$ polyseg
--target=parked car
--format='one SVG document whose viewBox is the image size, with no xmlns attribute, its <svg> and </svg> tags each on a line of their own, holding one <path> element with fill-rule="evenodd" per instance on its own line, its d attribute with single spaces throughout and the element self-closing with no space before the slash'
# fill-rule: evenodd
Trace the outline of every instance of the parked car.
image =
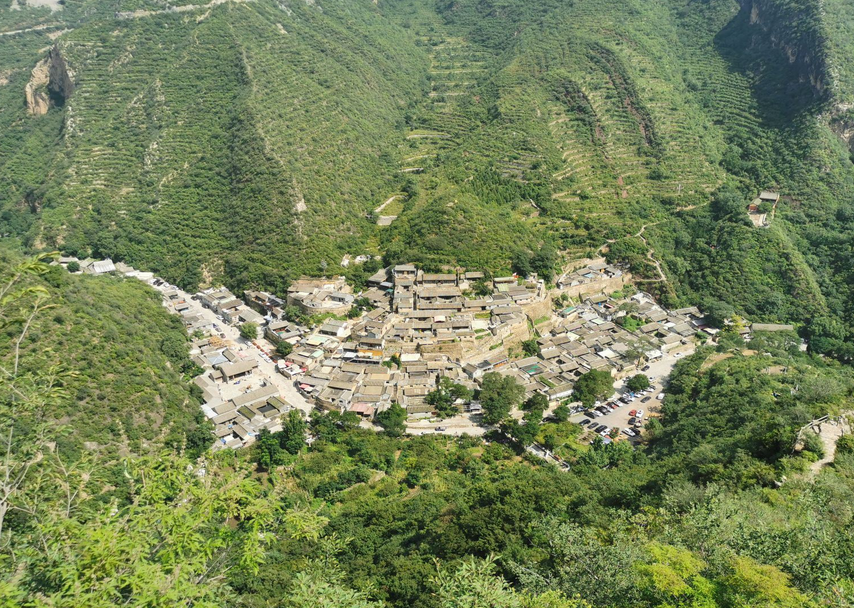
<svg viewBox="0 0 854 608">
<path fill-rule="evenodd" d="M 624 428 L 621 432 L 629 437 L 633 437 L 637 435 L 632 429 L 628 428 Z"/>
<path fill-rule="evenodd" d="M 584 412 L 584 415 L 592 419 L 593 418 L 595 417 L 595 414 L 593 410 L 589 410 Z"/>
<path fill-rule="evenodd" d="M 635 425 L 637 422 L 637 418 L 633 417 L 631 417 L 628 422 L 631 425 Z"/>
<path fill-rule="evenodd" d="M 618 405 L 615 403 L 609 403 L 608 406 L 612 411 L 618 409 Z"/>
<path fill-rule="evenodd" d="M 605 429 L 599 433 L 601 436 L 605 437 L 609 435 L 610 433 L 610 429 L 609 427 L 605 427 Z"/>
<path fill-rule="evenodd" d="M 641 401 L 642 403 L 646 403 L 650 401 L 653 398 L 650 396 L 645 396 Z"/>
<path fill-rule="evenodd" d="M 636 416 L 637 412 L 637 410 L 633 410 L 635 409 L 629 411 L 629 416 L 632 417 Z"/>
<path fill-rule="evenodd" d="M 578 424 L 583 427 L 586 426 L 591 423 L 591 421 L 587 419 L 582 419 Z"/>
<path fill-rule="evenodd" d="M 643 367 L 641 371 L 648 371 L 650 369 L 650 365 L 647 365 Z"/>
<path fill-rule="evenodd" d="M 447 431 L 447 428 L 443 426 L 437 426 L 435 430 L 437 432 Z"/>
<path fill-rule="evenodd" d="M 663 392 L 661 393 L 659 393 L 656 398 L 658 400 L 663 400 L 665 395 Z"/>
<path fill-rule="evenodd" d="M 608 428 L 607 425 L 599 425 L 595 430 L 595 432 L 601 434 L 604 430 Z"/>
<path fill-rule="evenodd" d="M 644 415 L 644 410 L 640 409 L 639 409 L 636 414 L 636 417 L 639 419 L 643 419 Z"/>
</svg>

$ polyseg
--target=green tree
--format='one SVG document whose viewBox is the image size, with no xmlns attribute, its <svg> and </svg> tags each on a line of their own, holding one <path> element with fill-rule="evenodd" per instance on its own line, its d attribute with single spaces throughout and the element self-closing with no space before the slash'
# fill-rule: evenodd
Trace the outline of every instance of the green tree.
<svg viewBox="0 0 854 608">
<path fill-rule="evenodd" d="M 564 403 L 562 403 L 556 407 L 552 414 L 559 422 L 563 422 L 569 419 L 570 413 L 570 408 Z"/>
<path fill-rule="evenodd" d="M 39 486 L 30 486 L 41 498 L 29 516 L 45 541 L 18 548 L 15 585 L 28 598 L 50 597 L 50 605 L 60 608 L 115 606 L 224 606 L 234 599 L 223 572 L 255 574 L 272 536 L 260 533 L 274 524 L 277 501 L 273 495 L 264 495 L 245 467 L 233 459 L 224 467 L 220 460 L 229 460 L 230 454 L 207 462 L 204 477 L 198 475 L 198 467 L 175 455 L 161 454 L 156 457 L 130 459 L 122 474 L 127 478 L 129 497 L 124 501 L 97 502 L 82 508 L 82 495 L 100 491 L 97 478 L 63 463 L 45 470 Z M 64 486 L 78 490 L 67 493 L 54 491 Z M 9 598 L 11 589 L 3 585 L 2 595 Z"/>
<path fill-rule="evenodd" d="M 471 399 L 471 391 L 463 385 L 453 382 L 450 378 L 443 376 L 440 380 L 439 385 L 432 391 L 427 394 L 426 398 L 426 402 L 434 407 L 441 418 L 453 416 L 460 412 L 456 402 L 459 400 L 467 400 Z"/>
<path fill-rule="evenodd" d="M 293 345 L 286 341 L 280 341 L 276 346 L 275 352 L 279 356 L 283 358 L 287 357 L 292 353 L 294 348 Z"/>
<path fill-rule="evenodd" d="M 395 402 L 389 407 L 376 415 L 376 421 L 383 429 L 386 434 L 392 437 L 399 437 L 403 435 L 406 429 L 405 423 L 407 418 L 407 413 L 405 409 Z"/>
<path fill-rule="evenodd" d="M 523 448 L 533 443 L 538 433 L 538 424 L 531 422 L 524 424 L 513 418 L 506 418 L 500 422 L 500 430 L 508 436 L 515 440 Z"/>
<path fill-rule="evenodd" d="M 540 594 L 515 591 L 497 572 L 494 564 L 495 558 L 491 556 L 481 561 L 473 557 L 467 557 L 452 571 L 442 567 L 433 582 L 437 590 L 438 608 L 589 608 L 588 604 L 582 600 L 569 599 L 558 591 L 546 591 Z"/>
<path fill-rule="evenodd" d="M 707 565 L 688 550 L 652 542 L 646 549 L 648 554 L 643 561 L 636 564 L 635 568 L 639 575 L 639 587 L 642 595 L 649 605 L 658 606 L 680 606 L 686 608 L 713 608 L 717 605 L 714 598 L 716 586 L 701 574 Z"/>
<path fill-rule="evenodd" d="M 539 356 L 541 351 L 540 352 L 540 347 L 536 339 L 530 339 L 522 342 L 522 347 L 525 354 L 529 356 Z"/>
<path fill-rule="evenodd" d="M 310 424 L 311 428 L 318 438 L 325 441 L 333 443 L 339 441 L 344 434 L 359 427 L 360 418 L 357 413 L 348 411 L 344 413 L 333 411 L 324 413 L 317 412 L 312 416 Z"/>
<path fill-rule="evenodd" d="M 261 429 L 256 440 L 252 448 L 253 456 L 255 461 L 262 470 L 268 471 L 275 467 L 285 463 L 284 453 L 277 437 L 269 432 L 267 429 Z"/>
<path fill-rule="evenodd" d="M 287 320 L 301 325 L 305 325 L 307 323 L 308 319 L 307 315 L 297 306 L 287 306 L 284 311 L 284 315 Z"/>
<path fill-rule="evenodd" d="M 79 263 L 75 261 L 72 261 L 67 264 L 67 271 L 70 273 L 74 273 L 79 272 L 80 268 L 80 267 Z"/>
<path fill-rule="evenodd" d="M 524 388 L 516 382 L 514 378 L 491 372 L 483 376 L 480 399 L 484 412 L 484 421 L 488 424 L 496 424 L 508 416 L 511 410 L 519 404 L 524 394 Z"/>
<path fill-rule="evenodd" d="M 761 606 L 765 608 L 806 608 L 816 605 L 804 595 L 790 586 L 790 577 L 774 566 L 760 564 L 747 557 L 734 557 L 730 564 L 730 572 L 724 579 L 723 593 L 725 606 L 736 608 L 749 608 Z"/>
<path fill-rule="evenodd" d="M 475 296 L 482 297 L 489 296 L 492 292 L 492 286 L 488 280 L 484 279 L 479 279 L 472 285 L 472 290 Z"/>
<path fill-rule="evenodd" d="M 240 334 L 244 339 L 249 340 L 253 340 L 257 339 L 258 327 L 256 323 L 251 322 L 247 322 L 242 324 L 239 329 Z"/>
<path fill-rule="evenodd" d="M 582 375 L 576 382 L 573 390 L 575 399 L 579 401 L 586 407 L 592 406 L 596 401 L 601 400 L 609 396 L 613 393 L 613 378 L 608 372 L 596 370 L 591 370 Z"/>
<path fill-rule="evenodd" d="M 291 454 L 297 454 L 306 444 L 305 433 L 306 435 L 307 425 L 301 412 L 296 409 L 291 409 L 282 424 L 283 429 L 275 434 L 279 444 L 282 449 Z"/>
<path fill-rule="evenodd" d="M 725 322 L 735 314 L 733 307 L 725 302 L 714 299 L 710 299 L 703 303 L 702 308 L 706 322 L 711 326 L 717 328 L 724 328 Z"/>
<path fill-rule="evenodd" d="M 548 407 L 548 397 L 541 393 L 535 393 L 522 404 L 522 409 L 529 411 L 539 411 L 541 415 Z"/>
<path fill-rule="evenodd" d="M 729 185 L 725 185 L 716 192 L 713 197 L 711 203 L 711 208 L 713 212 L 718 219 L 722 219 L 736 217 L 746 217 L 747 206 L 744 197 L 736 190 Z"/>
<path fill-rule="evenodd" d="M 630 378 L 626 383 L 626 388 L 633 392 L 638 392 L 646 389 L 650 387 L 650 383 L 649 379 L 646 375 L 642 374 L 638 374 Z"/>
<path fill-rule="evenodd" d="M 526 411 L 524 418 L 535 434 L 538 426 L 542 421 L 543 416 L 548 407 L 549 402 L 547 397 L 540 393 L 536 393 L 523 403 L 522 408 Z"/>
</svg>

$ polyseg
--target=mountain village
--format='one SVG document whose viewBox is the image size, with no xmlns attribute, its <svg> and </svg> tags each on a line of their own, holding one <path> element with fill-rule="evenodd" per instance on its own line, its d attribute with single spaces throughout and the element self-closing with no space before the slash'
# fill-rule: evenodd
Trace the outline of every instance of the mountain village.
<svg viewBox="0 0 854 608">
<path fill-rule="evenodd" d="M 204 371 L 193 381 L 202 391 L 204 414 L 214 423 L 218 449 L 249 446 L 261 430 L 280 431 L 282 415 L 295 408 L 307 415 L 316 408 L 358 414 L 368 426 L 377 414 L 397 402 L 407 410 L 410 432 L 483 433 L 478 401 L 460 402 L 461 416 L 450 423 L 436 418 L 427 397 L 446 378 L 475 392 L 485 374 L 492 372 L 511 377 L 524 388 L 526 399 L 538 393 L 547 397 L 551 407 L 571 402 L 575 380 L 592 369 L 610 373 L 618 389 L 628 377 L 643 371 L 663 381 L 678 358 L 693 351 L 699 339 L 713 339 L 718 330 L 708 327 L 697 307 L 666 311 L 647 294 L 636 290 L 626 270 L 601 260 L 588 260 L 565 271 L 550 290 L 541 279 L 512 276 L 488 278 L 482 272 L 461 270 L 429 274 L 408 263 L 384 268 L 371 277 L 365 290 L 355 295 L 343 277 L 306 278 L 293 282 L 284 298 L 262 291 L 245 291 L 242 300 L 223 286 L 189 294 L 153 276 L 120 263 L 62 258 L 59 263 L 77 262 L 82 272 L 94 274 L 118 273 L 145 281 L 160 291 L 166 308 L 180 316 L 192 339 L 191 359 Z M 295 310 L 316 322 L 310 325 L 288 320 Z M 240 337 L 243 324 L 257 327 L 255 338 Z M 761 326 L 763 331 L 788 330 L 791 326 Z"/>
</svg>

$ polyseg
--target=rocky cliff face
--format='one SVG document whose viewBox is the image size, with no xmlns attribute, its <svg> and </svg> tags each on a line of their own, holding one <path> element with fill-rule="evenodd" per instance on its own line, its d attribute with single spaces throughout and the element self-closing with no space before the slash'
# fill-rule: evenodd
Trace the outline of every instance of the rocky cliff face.
<svg viewBox="0 0 854 608">
<path fill-rule="evenodd" d="M 48 56 L 50 67 L 48 90 L 51 100 L 56 106 L 62 106 L 68 98 L 73 93 L 75 86 L 64 57 L 60 51 L 59 47 L 55 45 L 51 50 Z"/>
<path fill-rule="evenodd" d="M 848 147 L 853 163 L 854 161 L 854 104 L 846 103 L 847 104 L 840 103 L 835 106 L 830 114 L 828 123 L 830 128 Z"/>
<path fill-rule="evenodd" d="M 62 106 L 74 90 L 74 82 L 65 60 L 58 47 L 54 46 L 50 51 L 48 55 L 36 64 L 32 71 L 30 80 L 25 87 L 25 102 L 29 113 L 34 116 L 44 115 L 51 105 Z"/>
<path fill-rule="evenodd" d="M 741 7 L 749 16 L 749 23 L 755 31 L 752 41 L 753 45 L 769 44 L 775 49 L 795 68 L 801 82 L 808 82 L 818 100 L 828 99 L 831 94 L 832 84 L 820 5 L 817 0 L 802 0 L 797 6 L 777 0 L 739 0 Z"/>
<path fill-rule="evenodd" d="M 37 116 L 45 114 L 48 110 L 49 104 L 46 88 L 49 82 L 49 58 L 44 58 L 36 64 L 32 71 L 30 79 L 25 87 L 25 100 L 28 112 L 32 115 Z"/>
</svg>

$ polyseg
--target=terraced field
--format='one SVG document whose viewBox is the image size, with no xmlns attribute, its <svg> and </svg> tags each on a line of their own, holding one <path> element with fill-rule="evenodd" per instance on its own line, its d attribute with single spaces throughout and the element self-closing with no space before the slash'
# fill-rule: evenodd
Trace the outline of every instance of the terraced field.
<svg viewBox="0 0 854 608">
<path fill-rule="evenodd" d="M 814 0 L 802 0 L 803 7 L 771 0 L 757 0 L 756 20 L 732 0 L 645 2 L 639 0 L 515 1 L 354 0 L 346 3 L 324 0 L 183 1 L 119 0 L 109 5 L 87 0 L 57 11 L 0 12 L 0 31 L 29 30 L 4 36 L 0 77 L 0 220 L 3 232 L 22 236 L 28 246 L 121 258 L 187 286 L 223 278 L 235 289 L 250 286 L 280 289 L 297 274 L 319 274 L 347 254 L 386 254 L 387 260 L 414 260 L 429 268 L 458 263 L 506 272 L 514 255 L 554 246 L 567 257 L 587 256 L 651 224 L 648 244 L 666 275 L 679 265 L 655 239 L 680 228 L 683 218 L 707 214 L 712 193 L 726 183 L 746 197 L 765 187 L 785 191 L 799 207 L 779 209 L 781 223 L 829 222 L 852 181 L 845 148 L 822 123 L 822 77 L 807 73 L 797 61 L 780 61 L 780 45 L 819 64 L 824 56 L 808 45 L 818 31 Z M 75 94 L 40 117 L 28 116 L 20 101 L 31 70 L 55 43 L 75 76 Z M 831 56 L 838 63 L 845 54 L 846 19 L 828 20 Z M 773 40 L 761 19 L 775 17 L 796 25 L 773 24 Z M 839 65 L 841 88 L 847 81 L 847 65 Z M 805 231 L 804 238 L 823 248 L 819 237 Z"/>
</svg>

